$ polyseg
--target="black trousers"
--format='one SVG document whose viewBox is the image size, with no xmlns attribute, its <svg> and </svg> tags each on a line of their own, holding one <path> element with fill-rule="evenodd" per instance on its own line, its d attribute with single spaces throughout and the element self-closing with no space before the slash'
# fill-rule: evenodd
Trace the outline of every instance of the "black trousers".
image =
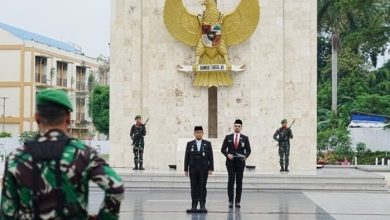
<svg viewBox="0 0 390 220">
<path fill-rule="evenodd" d="M 226 161 L 226 165 L 228 173 L 228 194 L 229 202 L 233 202 L 234 200 L 234 185 L 236 182 L 236 193 L 235 202 L 238 203 L 241 201 L 243 175 L 245 167 L 245 161 L 243 161 L 238 159 L 234 159 L 232 160 L 228 160 Z"/>
<path fill-rule="evenodd" d="M 191 185 L 191 193 L 192 203 L 197 202 L 199 201 L 205 203 L 206 201 L 207 191 L 206 187 L 208 175 L 208 170 L 207 166 L 194 166 L 189 168 L 189 174 Z"/>
</svg>

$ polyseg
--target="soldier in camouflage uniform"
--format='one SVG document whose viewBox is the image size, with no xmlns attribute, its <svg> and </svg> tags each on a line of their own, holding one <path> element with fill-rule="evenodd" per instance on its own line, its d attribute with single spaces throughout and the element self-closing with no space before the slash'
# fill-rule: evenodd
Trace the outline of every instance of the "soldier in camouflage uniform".
<svg viewBox="0 0 390 220">
<path fill-rule="evenodd" d="M 278 129 L 277 129 L 273 136 L 274 141 L 278 141 L 279 148 L 280 164 L 280 168 L 281 166 L 280 172 L 289 172 L 288 166 L 289 166 L 290 143 L 290 139 L 294 138 L 293 137 L 292 131 L 287 125 L 287 121 L 288 120 L 284 119 L 281 121 L 282 127 Z"/>
<path fill-rule="evenodd" d="M 119 212 L 124 190 L 121 179 L 92 148 L 87 146 L 80 141 L 69 137 L 67 131 L 70 124 L 70 113 L 73 107 L 65 91 L 48 89 L 37 93 L 37 111 L 35 118 L 39 127 L 39 134 L 33 139 L 14 151 L 7 157 L 2 187 L 0 219 L 5 220 L 10 219 L 15 220 L 38 220 L 42 219 L 47 220 L 111 219 L 119 219 Z M 97 216 L 88 216 L 88 208 L 89 180 L 94 182 L 105 191 L 105 196 Z"/>
<path fill-rule="evenodd" d="M 133 142 L 132 143 L 133 147 L 134 159 L 135 168 L 134 166 L 133 170 L 144 170 L 143 165 L 144 142 L 144 137 L 146 134 L 146 130 L 145 126 L 146 125 L 141 122 L 141 117 L 142 116 L 138 115 L 135 118 L 135 123 L 131 128 L 130 132 L 130 136 Z"/>
</svg>

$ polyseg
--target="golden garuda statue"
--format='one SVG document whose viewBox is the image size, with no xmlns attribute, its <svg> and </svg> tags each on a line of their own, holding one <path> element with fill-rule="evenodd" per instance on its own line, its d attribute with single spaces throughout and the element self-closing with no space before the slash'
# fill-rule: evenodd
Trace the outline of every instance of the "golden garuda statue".
<svg viewBox="0 0 390 220">
<path fill-rule="evenodd" d="M 228 56 L 228 48 L 244 41 L 250 37 L 256 29 L 260 15 L 260 11 L 259 0 L 241 0 L 234 12 L 226 14 L 223 14 L 218 10 L 216 0 L 201 0 L 202 4 L 206 8 L 203 14 L 196 15 L 189 12 L 184 6 L 182 0 L 166 0 L 164 10 L 164 21 L 168 30 L 174 38 L 188 45 L 196 48 L 196 60 L 194 65 L 189 68 L 182 65 L 178 65 L 179 71 L 195 72 L 195 79 L 193 85 L 198 87 L 229 86 L 233 84 L 231 77 L 231 71 L 243 71 L 243 65 L 231 65 Z"/>
</svg>

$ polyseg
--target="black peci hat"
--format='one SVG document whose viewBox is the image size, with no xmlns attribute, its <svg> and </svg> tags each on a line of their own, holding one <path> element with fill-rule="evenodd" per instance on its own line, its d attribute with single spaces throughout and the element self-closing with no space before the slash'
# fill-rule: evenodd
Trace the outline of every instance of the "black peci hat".
<svg viewBox="0 0 390 220">
<path fill-rule="evenodd" d="M 194 129 L 194 131 L 203 131 L 203 130 L 202 126 L 195 126 Z"/>
<path fill-rule="evenodd" d="M 234 123 L 234 124 L 238 124 L 242 125 L 242 120 L 238 119 L 236 119 Z"/>
</svg>

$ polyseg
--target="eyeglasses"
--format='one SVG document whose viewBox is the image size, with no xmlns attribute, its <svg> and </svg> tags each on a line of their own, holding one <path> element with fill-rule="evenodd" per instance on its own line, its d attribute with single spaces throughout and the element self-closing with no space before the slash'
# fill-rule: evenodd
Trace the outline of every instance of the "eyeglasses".
<svg viewBox="0 0 390 220">
<path fill-rule="evenodd" d="M 238 127 L 243 127 L 240 125 L 234 125 L 234 126 L 240 128 Z"/>
</svg>

